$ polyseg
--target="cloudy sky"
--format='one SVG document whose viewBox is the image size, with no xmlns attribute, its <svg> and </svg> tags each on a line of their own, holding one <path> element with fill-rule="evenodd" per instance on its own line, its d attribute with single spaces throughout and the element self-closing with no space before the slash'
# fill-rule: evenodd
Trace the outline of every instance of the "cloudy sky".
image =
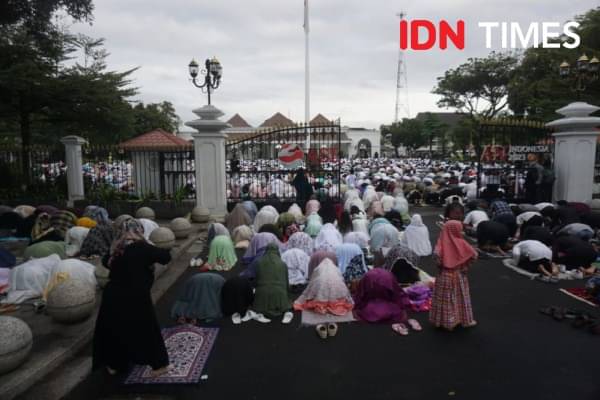
<svg viewBox="0 0 600 400">
<path fill-rule="evenodd" d="M 222 85 L 214 95 L 213 103 L 226 113 L 226 118 L 238 112 L 252 124 L 257 125 L 278 110 L 297 122 L 304 119 L 304 57 L 303 0 L 96 0 L 93 25 L 78 24 L 71 27 L 74 31 L 106 39 L 109 68 L 117 70 L 140 67 L 134 76 L 136 85 L 140 88 L 139 100 L 146 102 L 171 101 L 184 122 L 193 119 L 192 109 L 206 103 L 205 96 L 189 82 L 187 67 L 192 57 L 200 61 L 216 55 L 225 69 Z M 438 76 L 470 57 L 485 56 L 491 51 L 485 48 L 483 30 L 476 27 L 479 21 L 516 21 L 527 27 L 531 22 L 554 21 L 563 23 L 597 5 L 597 0 L 453 0 L 449 1 L 417 0 L 400 1 L 382 0 L 310 0 L 311 76 L 311 114 L 319 112 L 330 118 L 340 118 L 344 125 L 372 127 L 391 122 L 394 118 L 396 73 L 399 39 L 397 12 L 404 10 L 410 19 L 446 20 L 452 23 L 463 18 L 467 25 L 466 50 L 433 50 L 422 52 L 406 51 L 410 113 L 438 110 L 435 96 L 430 93 Z"/>
</svg>

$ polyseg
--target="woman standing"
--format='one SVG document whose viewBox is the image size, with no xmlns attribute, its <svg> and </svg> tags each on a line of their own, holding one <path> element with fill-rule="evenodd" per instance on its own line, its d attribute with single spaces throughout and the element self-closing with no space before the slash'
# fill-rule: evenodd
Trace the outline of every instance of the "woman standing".
<svg viewBox="0 0 600 400">
<path fill-rule="evenodd" d="M 472 311 L 467 274 L 468 267 L 477 257 L 477 252 L 462 238 L 462 223 L 457 220 L 450 220 L 444 224 L 442 231 L 435 248 L 435 254 L 438 259 L 440 271 L 435 283 L 429 320 L 434 326 L 452 330 L 458 325 L 465 327 L 471 327 L 476 325 Z"/>
<path fill-rule="evenodd" d="M 106 366 L 110 374 L 126 371 L 130 364 L 151 365 L 155 377 L 168 371 L 169 359 L 156 316 L 150 292 L 154 280 L 153 263 L 167 264 L 172 258 L 168 250 L 158 248 L 145 241 L 141 224 L 136 219 L 128 219 L 122 223 L 117 232 L 117 239 L 113 242 L 109 254 L 102 260 L 110 271 L 110 279 L 105 288 L 96 324 L 93 343 L 93 361 L 94 367 Z"/>
</svg>

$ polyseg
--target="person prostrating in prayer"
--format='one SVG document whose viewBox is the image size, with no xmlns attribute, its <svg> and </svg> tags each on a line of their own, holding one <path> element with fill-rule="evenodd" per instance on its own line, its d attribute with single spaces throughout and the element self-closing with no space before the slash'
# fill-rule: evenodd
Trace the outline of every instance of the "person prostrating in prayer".
<svg viewBox="0 0 600 400">
<path fill-rule="evenodd" d="M 152 267 L 154 263 L 167 264 L 171 259 L 170 251 L 153 246 L 144 239 L 142 225 L 136 220 L 131 218 L 124 221 L 118 228 L 116 239 L 111 246 L 110 252 L 102 261 L 110 271 L 110 279 L 103 292 L 103 296 L 96 323 L 93 342 L 93 368 L 105 366 L 111 375 L 126 371 L 131 364 L 148 365 L 152 368 L 152 375 L 159 376 L 169 371 L 169 359 L 156 316 L 151 296 L 151 288 L 154 281 L 154 273 Z"/>
</svg>

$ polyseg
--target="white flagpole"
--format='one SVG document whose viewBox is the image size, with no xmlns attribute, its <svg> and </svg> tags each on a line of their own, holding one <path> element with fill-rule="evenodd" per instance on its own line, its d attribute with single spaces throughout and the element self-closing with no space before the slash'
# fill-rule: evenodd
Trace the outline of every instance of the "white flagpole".
<svg viewBox="0 0 600 400">
<path fill-rule="evenodd" d="M 309 15 L 308 0 L 304 0 L 304 21 L 305 43 L 305 113 L 306 135 L 306 149 L 307 155 L 309 151 L 311 142 L 310 139 L 310 132 L 308 128 L 310 121 L 310 77 L 309 70 L 310 66 L 309 59 Z"/>
</svg>

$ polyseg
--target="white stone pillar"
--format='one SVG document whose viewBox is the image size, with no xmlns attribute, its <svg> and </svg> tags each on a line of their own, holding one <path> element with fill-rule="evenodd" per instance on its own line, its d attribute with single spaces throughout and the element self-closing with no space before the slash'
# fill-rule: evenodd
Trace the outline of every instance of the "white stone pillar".
<svg viewBox="0 0 600 400">
<path fill-rule="evenodd" d="M 196 130 L 192 135 L 194 144 L 195 157 L 196 199 L 197 206 L 205 207 L 210 210 L 212 218 L 219 218 L 225 216 L 227 212 L 226 170 L 225 146 L 228 135 L 221 131 L 231 126 L 217 118 L 224 115 L 220 110 L 210 104 L 192 111 L 200 118 L 184 124 Z"/>
<path fill-rule="evenodd" d="M 59 141 L 65 145 L 65 154 L 67 169 L 68 202 L 68 206 L 72 207 L 75 200 L 79 200 L 85 198 L 84 188 L 82 162 L 82 151 L 81 146 L 87 142 L 84 138 L 72 135 L 64 137 Z"/>
<path fill-rule="evenodd" d="M 554 134 L 554 162 L 555 180 L 553 194 L 553 200 L 565 200 L 571 202 L 580 202 L 589 203 L 592 198 L 592 190 L 597 139 L 600 133 L 597 128 L 600 127 L 600 118 L 588 116 L 600 108 L 583 102 L 575 102 L 555 111 L 565 117 L 551 122 L 545 125 L 556 130 Z"/>
</svg>

